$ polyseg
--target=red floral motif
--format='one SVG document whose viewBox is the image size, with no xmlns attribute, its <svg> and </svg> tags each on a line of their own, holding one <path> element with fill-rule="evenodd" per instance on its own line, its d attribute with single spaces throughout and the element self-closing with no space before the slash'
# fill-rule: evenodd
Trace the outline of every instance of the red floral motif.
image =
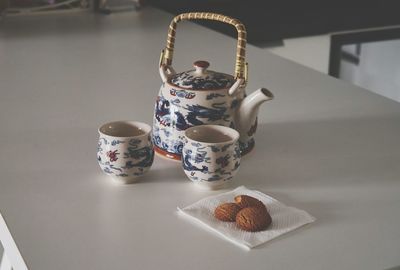
<svg viewBox="0 0 400 270">
<path fill-rule="evenodd" d="M 121 154 L 117 152 L 119 150 L 111 151 L 111 150 L 107 152 L 106 155 L 110 158 L 110 162 L 113 162 L 118 160 L 118 159 L 117 155 Z"/>
<path fill-rule="evenodd" d="M 193 99 L 196 95 L 195 93 L 184 91 L 186 90 L 180 90 L 170 89 L 170 94 L 173 96 L 177 96 L 181 98 L 189 99 Z"/>
</svg>

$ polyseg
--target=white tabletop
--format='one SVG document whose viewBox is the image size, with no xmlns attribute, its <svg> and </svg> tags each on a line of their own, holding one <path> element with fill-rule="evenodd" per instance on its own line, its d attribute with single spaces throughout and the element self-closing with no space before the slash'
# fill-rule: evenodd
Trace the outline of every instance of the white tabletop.
<svg viewBox="0 0 400 270">
<path fill-rule="evenodd" d="M 300 269 L 386 269 L 400 264 L 400 105 L 363 89 L 321 74 L 252 46 L 248 46 L 249 78 L 248 93 L 262 86 L 270 89 L 276 96 L 275 100 L 265 104 L 260 110 L 256 149 L 245 158 L 231 188 L 241 185 L 264 192 L 285 203 L 305 210 L 317 218 L 316 222 L 247 252 L 177 216 L 176 207 L 187 205 L 220 191 L 199 191 L 185 176 L 178 163 L 156 158 L 152 170 L 137 184 L 123 186 L 114 184 L 101 172 L 96 160 L 97 128 L 103 122 L 122 119 L 133 119 L 151 123 L 154 103 L 160 84 L 157 68 L 160 51 L 165 44 L 166 34 L 171 15 L 149 8 L 138 13 L 124 13 L 101 16 L 86 14 L 6 18 L 1 26 L 0 43 L 0 211 L 29 269 Z M 178 26 L 174 64 L 177 70 L 189 69 L 194 59 L 210 60 L 212 69 L 233 72 L 235 45 L 234 39 L 190 23 L 183 23 Z"/>
</svg>

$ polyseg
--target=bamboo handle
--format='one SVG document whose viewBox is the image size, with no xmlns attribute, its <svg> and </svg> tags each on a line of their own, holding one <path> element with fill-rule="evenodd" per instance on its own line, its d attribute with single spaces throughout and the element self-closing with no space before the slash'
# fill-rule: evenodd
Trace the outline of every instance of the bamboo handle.
<svg viewBox="0 0 400 270">
<path fill-rule="evenodd" d="M 164 64 L 170 66 L 172 63 L 175 39 L 177 23 L 183 20 L 192 20 L 196 19 L 205 20 L 211 20 L 218 21 L 229 24 L 235 27 L 238 33 L 237 47 L 235 67 L 235 78 L 241 78 L 246 80 L 247 76 L 246 72 L 247 68 L 245 61 L 246 34 L 246 30 L 244 25 L 238 20 L 224 15 L 214 13 L 202 12 L 193 12 L 189 13 L 185 13 L 178 15 L 171 21 L 168 32 L 167 43 L 165 50 L 162 53 L 160 59 L 160 65 Z"/>
</svg>

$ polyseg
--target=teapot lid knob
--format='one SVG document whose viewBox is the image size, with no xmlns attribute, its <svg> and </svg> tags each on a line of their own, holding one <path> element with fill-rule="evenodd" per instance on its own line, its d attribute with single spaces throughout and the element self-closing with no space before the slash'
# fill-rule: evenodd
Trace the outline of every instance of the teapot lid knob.
<svg viewBox="0 0 400 270">
<path fill-rule="evenodd" d="M 196 61 L 193 64 L 196 70 L 195 72 L 201 74 L 203 74 L 208 67 L 209 67 L 210 63 L 206 61 L 200 60 Z"/>
</svg>

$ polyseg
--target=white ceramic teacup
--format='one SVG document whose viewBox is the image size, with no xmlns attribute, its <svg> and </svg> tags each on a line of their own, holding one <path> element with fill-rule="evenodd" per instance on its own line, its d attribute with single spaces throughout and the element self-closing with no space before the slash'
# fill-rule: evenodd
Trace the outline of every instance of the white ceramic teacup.
<svg viewBox="0 0 400 270">
<path fill-rule="evenodd" d="M 241 155 L 238 141 L 239 137 L 239 133 L 235 130 L 231 128 L 217 125 L 201 125 L 189 128 L 185 132 L 185 138 L 182 153 L 182 163 L 184 171 L 190 180 L 204 187 L 211 188 L 217 188 L 224 184 L 228 181 L 233 178 L 239 168 Z"/>
<path fill-rule="evenodd" d="M 104 172 L 112 177 L 122 183 L 130 183 L 135 181 L 140 176 L 147 172 L 150 168 L 154 159 L 154 152 L 150 134 L 151 134 L 151 127 L 144 123 L 132 121 L 117 121 L 104 124 L 99 129 L 99 138 L 97 152 L 97 157 L 99 165 Z"/>
</svg>

